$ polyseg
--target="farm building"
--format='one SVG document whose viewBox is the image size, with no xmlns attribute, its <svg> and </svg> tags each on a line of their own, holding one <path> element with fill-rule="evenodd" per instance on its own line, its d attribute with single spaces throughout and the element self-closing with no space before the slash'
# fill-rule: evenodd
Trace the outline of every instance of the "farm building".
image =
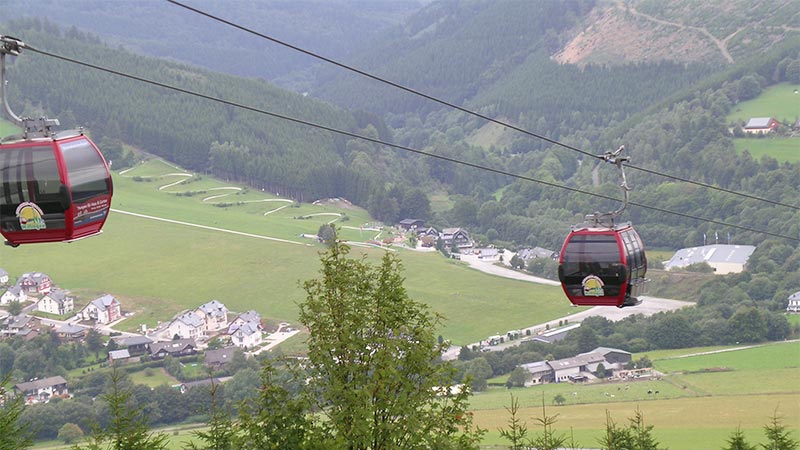
<svg viewBox="0 0 800 450">
<path fill-rule="evenodd" d="M 729 245 L 717 244 L 698 247 L 686 248 L 680 250 L 668 261 L 664 263 L 664 267 L 667 271 L 673 268 L 682 268 L 694 264 L 705 262 L 713 268 L 716 274 L 720 274 L 739 273 L 743 271 L 749 258 L 755 250 L 756 247 L 747 245 Z"/>
<path fill-rule="evenodd" d="M 777 120 L 767 117 L 762 118 L 751 118 L 744 127 L 743 130 L 745 133 L 752 134 L 762 134 L 771 133 L 775 131 L 779 128 L 780 124 Z"/>
<path fill-rule="evenodd" d="M 618 349 L 599 347 L 592 351 L 580 354 L 574 357 L 550 361 L 541 361 L 519 365 L 529 372 L 527 385 L 550 382 L 564 382 L 584 380 L 596 372 L 601 364 L 607 369 L 622 369 L 632 358 L 631 353 Z"/>
</svg>

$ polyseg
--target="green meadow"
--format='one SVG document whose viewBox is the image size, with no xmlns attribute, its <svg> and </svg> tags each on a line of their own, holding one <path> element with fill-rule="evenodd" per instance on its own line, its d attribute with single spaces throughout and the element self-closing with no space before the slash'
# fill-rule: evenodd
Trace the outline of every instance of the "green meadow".
<svg viewBox="0 0 800 450">
<path fill-rule="evenodd" d="M 792 163 L 800 162 L 800 138 L 796 137 L 777 137 L 771 136 L 761 138 L 751 137 L 734 139 L 734 148 L 738 152 L 748 151 L 754 159 L 760 160 L 762 156 L 769 156 L 781 163 L 787 162 Z"/>
<path fill-rule="evenodd" d="M 641 379 L 630 382 L 613 382 L 598 384 L 552 384 L 520 389 L 493 388 L 473 396 L 471 405 L 476 423 L 489 431 L 483 443 L 489 448 L 507 443 L 500 438 L 498 429 L 507 427 L 509 415 L 505 408 L 509 406 L 512 393 L 520 402 L 519 417 L 527 423 L 529 433 L 539 433 L 536 419 L 541 418 L 543 402 L 548 416 L 558 415 L 554 430 L 573 437 L 583 447 L 596 447 L 605 430 L 606 413 L 618 424 L 626 425 L 637 409 L 642 410 L 647 425 L 654 425 L 653 434 L 663 447 L 675 450 L 717 449 L 722 447 L 736 427 L 740 426 L 750 443 L 757 445 L 765 442 L 762 428 L 776 412 L 795 438 L 800 440 L 800 390 L 796 382 L 800 377 L 800 342 L 770 344 L 746 349 L 714 348 L 674 350 L 647 354 L 653 358 L 655 369 L 668 373 L 659 379 Z M 552 399 L 559 394 L 566 400 L 563 406 L 555 406 Z M 691 355 L 728 349 L 719 353 Z"/>
<path fill-rule="evenodd" d="M 47 273 L 59 287 L 70 289 L 78 298 L 75 303 L 83 304 L 106 292 L 119 298 L 125 311 L 133 313 L 119 328 L 133 330 L 170 320 L 177 313 L 217 298 L 234 311 L 256 310 L 266 319 L 296 321 L 298 303 L 305 299 L 301 283 L 318 275 L 319 255 L 325 248 L 302 234 L 315 235 L 321 224 L 332 222 L 341 229 L 341 237 L 361 242 L 379 237 L 377 231 L 362 230 L 360 225 L 372 222 L 365 210 L 341 203 L 319 205 L 290 203 L 274 196 L 203 176 L 183 176 L 183 171 L 156 159 L 114 176 L 115 189 L 112 212 L 100 236 L 68 244 L 47 244 L 0 248 L 0 264 L 13 278 L 24 272 L 37 271 Z M 456 344 L 467 344 L 497 333 L 557 318 L 575 312 L 558 288 L 505 279 L 469 269 L 465 264 L 444 258 L 434 252 L 422 253 L 398 248 L 389 250 L 353 246 L 351 254 L 376 260 L 387 251 L 396 251 L 403 262 L 408 293 L 445 318 L 438 334 Z"/>
<path fill-rule="evenodd" d="M 800 93 L 794 92 L 800 90 L 800 86 L 788 83 L 781 83 L 776 85 L 768 87 L 756 98 L 737 104 L 734 109 L 726 118 L 726 123 L 746 123 L 750 118 L 757 117 L 772 117 L 779 121 L 793 123 L 800 118 Z"/>
</svg>

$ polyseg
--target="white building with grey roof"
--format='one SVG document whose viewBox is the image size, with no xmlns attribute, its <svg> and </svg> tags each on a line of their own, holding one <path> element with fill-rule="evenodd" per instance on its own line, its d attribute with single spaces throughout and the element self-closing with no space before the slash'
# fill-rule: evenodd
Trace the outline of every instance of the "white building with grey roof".
<svg viewBox="0 0 800 450">
<path fill-rule="evenodd" d="M 788 297 L 788 302 L 787 306 L 786 311 L 790 313 L 800 313 L 800 291 L 798 291 Z"/>
<path fill-rule="evenodd" d="M 748 245 L 715 244 L 698 247 L 686 248 L 680 250 L 668 261 L 664 265 L 664 269 L 669 270 L 675 268 L 683 268 L 695 264 L 704 262 L 713 268 L 716 274 L 720 274 L 739 273 L 743 271 L 748 260 L 751 255 L 755 251 L 756 247 Z"/>
</svg>

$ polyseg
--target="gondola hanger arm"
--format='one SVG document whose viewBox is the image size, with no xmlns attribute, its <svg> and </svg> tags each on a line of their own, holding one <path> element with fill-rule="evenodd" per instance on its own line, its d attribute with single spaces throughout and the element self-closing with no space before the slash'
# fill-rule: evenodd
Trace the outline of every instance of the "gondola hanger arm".
<svg viewBox="0 0 800 450">
<path fill-rule="evenodd" d="M 8 100 L 6 87 L 7 83 L 6 74 L 6 55 L 18 56 L 22 50 L 28 47 L 20 40 L 10 36 L 0 36 L 0 95 L 5 113 L 9 119 L 24 130 L 21 137 L 24 139 L 35 137 L 52 137 L 54 134 L 52 128 L 60 125 L 58 119 L 50 119 L 43 117 L 35 119 L 17 116 L 11 109 Z M 12 140 L 17 138 L 17 136 L 11 136 L 6 138 Z"/>
</svg>

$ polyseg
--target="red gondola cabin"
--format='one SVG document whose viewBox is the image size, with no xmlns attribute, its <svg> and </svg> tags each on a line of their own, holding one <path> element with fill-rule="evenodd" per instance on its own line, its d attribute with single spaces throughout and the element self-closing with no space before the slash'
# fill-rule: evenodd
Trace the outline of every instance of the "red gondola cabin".
<svg viewBox="0 0 800 450">
<path fill-rule="evenodd" d="M 106 162 L 96 146 L 83 134 L 74 131 L 61 133 L 54 136 L 0 143 L 0 231 L 9 245 L 16 246 L 21 244 L 49 242 L 68 242 L 100 233 L 109 212 L 113 190 L 111 177 Z"/>
<path fill-rule="evenodd" d="M 633 306 L 639 303 L 638 296 L 643 293 L 647 263 L 643 244 L 638 234 L 629 223 L 612 227 L 597 227 L 583 226 L 574 228 L 565 241 L 560 253 L 558 273 L 564 292 L 574 306 Z"/>
</svg>

